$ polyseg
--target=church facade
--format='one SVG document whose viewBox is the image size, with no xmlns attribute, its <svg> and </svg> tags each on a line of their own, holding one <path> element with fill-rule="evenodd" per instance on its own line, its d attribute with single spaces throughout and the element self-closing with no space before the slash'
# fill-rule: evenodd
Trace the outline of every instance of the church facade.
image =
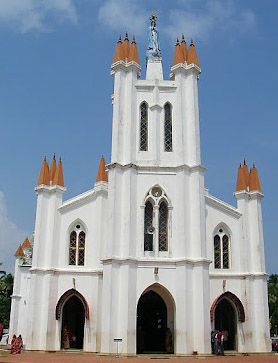
<svg viewBox="0 0 278 363">
<path fill-rule="evenodd" d="M 246 163 L 239 167 L 235 195 L 238 207 L 232 206 L 210 195 L 204 181 L 205 168 L 201 163 L 198 92 L 198 78 L 201 71 L 193 41 L 188 48 L 184 39 L 175 46 L 173 63 L 169 80 L 163 80 L 162 62 L 155 16 L 152 14 L 149 32 L 146 79 L 140 79 L 140 67 L 135 40 L 129 43 L 128 37 L 118 41 L 111 70 L 114 81 L 111 161 L 108 165 L 101 159 L 98 174 L 94 188 L 67 201 L 63 201 L 64 185 L 62 165 L 53 158 L 50 168 L 44 159 L 36 188 L 37 208 L 34 234 L 19 247 L 16 253 L 15 276 L 9 335 L 22 334 L 26 349 L 39 350 L 81 349 L 92 352 L 115 353 L 119 344 L 119 352 L 126 354 L 151 353 L 198 354 L 211 352 L 211 331 L 222 330 L 224 334 L 224 349 L 242 352 L 270 352 L 269 326 L 261 201 L 263 196 L 255 166 L 249 171 Z"/>
</svg>

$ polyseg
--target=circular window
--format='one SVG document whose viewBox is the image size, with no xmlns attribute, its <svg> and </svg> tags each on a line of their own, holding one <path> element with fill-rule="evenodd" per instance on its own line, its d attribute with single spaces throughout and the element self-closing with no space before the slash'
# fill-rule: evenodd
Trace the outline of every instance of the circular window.
<svg viewBox="0 0 278 363">
<path fill-rule="evenodd" d="M 151 192 L 154 197 L 160 197 L 162 194 L 162 190 L 158 187 L 154 187 Z"/>
<path fill-rule="evenodd" d="M 219 233 L 222 233 L 223 231 L 223 229 L 219 229 Z"/>
<path fill-rule="evenodd" d="M 80 229 L 80 225 L 76 225 L 76 228 L 79 229 Z"/>
</svg>

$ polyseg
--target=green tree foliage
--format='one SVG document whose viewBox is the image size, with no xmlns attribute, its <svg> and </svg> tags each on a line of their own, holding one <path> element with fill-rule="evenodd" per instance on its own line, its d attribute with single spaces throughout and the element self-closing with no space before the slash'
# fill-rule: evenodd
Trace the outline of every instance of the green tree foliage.
<svg viewBox="0 0 278 363">
<path fill-rule="evenodd" d="M 268 285 L 268 297 L 269 309 L 269 313 L 271 324 L 271 333 L 272 337 L 275 333 L 277 336 L 278 328 L 278 275 L 276 274 L 272 274 L 269 276 Z"/>
<path fill-rule="evenodd" d="M 10 273 L 8 274 L 4 271 L 0 271 L 0 322 L 3 324 L 4 328 L 8 328 L 9 326 L 10 311 L 11 305 L 11 297 L 13 289 L 13 277 Z"/>
</svg>

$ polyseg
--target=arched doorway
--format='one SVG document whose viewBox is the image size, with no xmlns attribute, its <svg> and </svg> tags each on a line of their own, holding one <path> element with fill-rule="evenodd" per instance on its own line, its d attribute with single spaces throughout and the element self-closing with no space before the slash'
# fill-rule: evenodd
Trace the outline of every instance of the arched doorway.
<svg viewBox="0 0 278 363">
<path fill-rule="evenodd" d="M 66 301 L 63 307 L 62 314 L 61 344 L 61 349 L 83 349 L 84 330 L 85 314 L 84 307 L 82 302 L 75 294 Z"/>
<path fill-rule="evenodd" d="M 222 330 L 224 337 L 224 350 L 237 350 L 237 324 L 245 321 L 245 313 L 244 308 L 241 302 L 238 297 L 229 291 L 227 291 L 216 298 L 212 304 L 210 312 L 211 318 L 211 322 L 215 321 L 214 322 L 214 326 L 215 330 Z"/>
<path fill-rule="evenodd" d="M 235 350 L 236 348 L 235 340 L 236 336 L 236 313 L 234 308 L 229 300 L 224 298 L 217 305 L 215 311 L 215 329 L 223 332 L 224 340 L 224 350 Z"/>
<path fill-rule="evenodd" d="M 165 300 L 155 290 L 159 290 L 159 286 L 143 293 L 138 302 L 137 309 L 137 353 L 173 353 L 173 333 L 174 307 L 168 308 L 170 301 L 169 297 Z M 162 287 L 160 287 L 161 291 Z"/>
</svg>

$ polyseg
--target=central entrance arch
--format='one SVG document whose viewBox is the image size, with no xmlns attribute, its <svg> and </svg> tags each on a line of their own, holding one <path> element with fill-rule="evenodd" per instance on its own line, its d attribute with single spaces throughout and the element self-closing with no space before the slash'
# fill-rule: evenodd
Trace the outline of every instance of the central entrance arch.
<svg viewBox="0 0 278 363">
<path fill-rule="evenodd" d="M 236 313 L 234 308 L 229 300 L 224 298 L 217 305 L 215 311 L 215 329 L 223 332 L 224 338 L 224 350 L 235 350 L 236 348 L 235 340 L 236 334 Z"/>
<path fill-rule="evenodd" d="M 156 284 L 145 291 L 141 296 L 138 302 L 137 309 L 137 353 L 173 353 L 174 349 L 174 341 L 173 337 L 174 327 L 174 305 L 170 294 L 160 285 Z"/>
<path fill-rule="evenodd" d="M 89 308 L 88 304 L 86 300 L 78 291 L 74 289 L 70 289 L 63 294 L 60 298 L 56 306 L 56 320 L 61 320 L 61 349 L 83 349 L 85 319 L 89 320 Z"/>
<path fill-rule="evenodd" d="M 74 295 L 68 299 L 64 305 L 63 310 L 62 318 L 61 341 L 61 349 L 83 349 L 84 330 L 85 316 L 84 307 L 82 303 L 79 298 L 75 295 Z"/>
</svg>

